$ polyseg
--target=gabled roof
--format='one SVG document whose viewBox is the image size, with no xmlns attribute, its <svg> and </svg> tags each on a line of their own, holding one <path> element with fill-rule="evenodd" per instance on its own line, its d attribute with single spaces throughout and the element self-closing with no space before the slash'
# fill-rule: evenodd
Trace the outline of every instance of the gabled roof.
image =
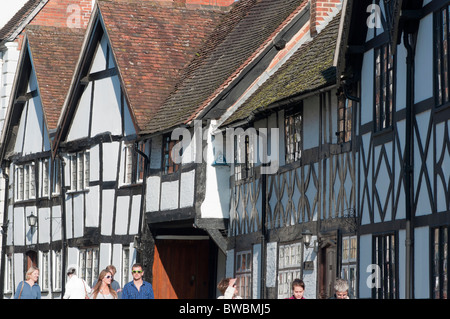
<svg viewBox="0 0 450 319">
<path fill-rule="evenodd" d="M 39 11 L 47 2 L 49 0 L 28 0 L 17 12 L 0 30 L 0 44 L 6 41 L 12 41 L 23 29 L 26 25 Z"/>
<path fill-rule="evenodd" d="M 20 107 L 24 105 L 21 99 L 25 94 L 27 90 L 29 77 L 33 67 L 35 72 L 38 86 L 38 92 L 40 97 L 48 132 L 56 128 L 60 112 L 72 78 L 76 62 L 79 54 L 84 33 L 82 29 L 76 29 L 36 26 L 29 25 L 25 30 L 25 36 L 13 85 L 12 92 L 8 107 L 1 139 L 1 159 L 5 154 L 7 141 L 13 133 L 11 131 L 13 126 L 17 125 L 20 118 L 21 111 Z"/>
<path fill-rule="evenodd" d="M 64 28 L 37 26 L 30 26 L 26 27 L 26 31 L 31 56 L 36 75 L 44 113 L 48 129 L 52 130 L 56 129 L 61 110 L 75 69 L 76 62 L 78 58 L 83 40 L 85 29 L 71 28 Z"/>
<path fill-rule="evenodd" d="M 128 100 L 137 125 L 141 130 L 145 128 L 173 89 L 180 77 L 184 68 L 189 64 L 200 50 L 209 34 L 213 31 L 224 15 L 223 11 L 170 6 L 150 2 L 120 1 L 109 1 L 103 0 L 98 2 L 99 7 L 110 42 Z"/>
<path fill-rule="evenodd" d="M 273 45 L 273 41 L 279 31 L 287 24 L 287 20 L 306 5 L 308 1 L 300 0 L 285 0 L 281 1 L 267 0 L 239 0 L 212 34 L 196 58 L 185 71 L 184 75 L 171 95 L 164 103 L 156 115 L 145 125 L 145 133 L 152 133 L 167 130 L 175 126 L 188 123 L 195 118 L 210 105 L 212 101 L 218 97 L 221 92 L 233 85 L 233 81 L 254 61 L 268 45 Z"/>
<path fill-rule="evenodd" d="M 225 126 L 234 122 L 246 119 L 254 114 L 264 110 L 276 103 L 287 104 L 290 98 L 312 92 L 315 90 L 332 85 L 336 82 L 336 69 L 333 65 L 333 61 L 341 13 L 339 13 L 313 40 L 305 44 L 297 50 L 287 62 L 269 79 L 244 103 L 222 124 Z"/>
</svg>

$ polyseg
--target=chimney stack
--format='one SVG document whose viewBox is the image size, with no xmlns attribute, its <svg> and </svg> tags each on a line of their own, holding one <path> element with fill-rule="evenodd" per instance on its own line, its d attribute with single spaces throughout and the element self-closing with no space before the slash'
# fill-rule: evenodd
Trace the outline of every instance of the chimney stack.
<svg viewBox="0 0 450 319">
<path fill-rule="evenodd" d="M 311 5 L 310 32 L 312 37 L 316 36 L 332 19 L 340 10 L 342 6 L 342 0 L 311 0 Z"/>
</svg>

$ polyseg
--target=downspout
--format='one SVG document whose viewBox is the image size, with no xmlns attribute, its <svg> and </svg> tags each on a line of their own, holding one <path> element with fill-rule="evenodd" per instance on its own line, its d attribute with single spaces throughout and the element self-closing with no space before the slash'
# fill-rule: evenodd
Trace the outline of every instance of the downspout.
<svg viewBox="0 0 450 319">
<path fill-rule="evenodd" d="M 137 235 L 140 241 L 138 242 L 140 243 L 142 242 L 141 237 L 143 233 L 145 224 L 144 222 L 145 220 L 145 210 L 146 204 L 145 206 L 146 200 L 145 202 L 146 192 L 146 184 L 149 158 L 146 154 L 139 150 L 138 146 L 138 142 L 134 142 L 134 151 L 138 154 L 144 158 L 144 171 L 142 184 L 141 205 L 140 203 L 141 208 L 141 212 L 139 216 L 139 224 L 138 233 Z M 141 249 L 137 249 L 137 261 L 140 262 L 141 260 L 141 255 L 142 247 L 138 247 Z"/>
<path fill-rule="evenodd" d="M 413 128 L 412 124 L 414 93 L 413 87 L 414 83 L 414 50 L 410 43 L 410 34 L 405 31 L 404 34 L 403 41 L 408 54 L 406 60 L 407 65 L 406 102 L 406 114 L 405 143 L 404 166 L 405 199 L 406 211 L 406 221 L 405 256 L 406 260 L 405 277 L 405 298 L 410 299 L 414 298 L 413 280 L 414 276 L 413 268 L 414 264 L 414 236 L 413 213 L 413 191 L 412 187 L 413 159 L 412 148 L 411 148 L 413 137 Z"/>
<path fill-rule="evenodd" d="M 68 246 L 67 239 L 66 214 L 65 203 L 66 188 L 65 183 L 65 167 L 66 163 L 58 151 L 57 157 L 60 161 L 61 179 L 60 183 L 61 187 L 60 201 L 61 205 L 61 212 L 62 236 L 62 263 L 63 277 L 66 272 L 67 258 L 68 254 L 67 253 Z M 61 298 L 62 299 L 64 295 L 66 281 L 63 278 L 61 288 L 62 289 Z"/>
<path fill-rule="evenodd" d="M 2 230 L 3 231 L 2 238 L 2 242 L 1 246 L 2 252 L 1 264 L 0 269 L 1 269 L 0 276 L 0 290 L 0 299 L 3 299 L 4 295 L 4 291 L 3 286 L 4 288 L 5 267 L 7 235 L 8 217 L 7 211 L 8 205 L 9 183 L 9 172 L 6 172 L 6 167 L 2 167 L 2 174 L 5 181 L 4 207 L 4 212 Z"/>
</svg>

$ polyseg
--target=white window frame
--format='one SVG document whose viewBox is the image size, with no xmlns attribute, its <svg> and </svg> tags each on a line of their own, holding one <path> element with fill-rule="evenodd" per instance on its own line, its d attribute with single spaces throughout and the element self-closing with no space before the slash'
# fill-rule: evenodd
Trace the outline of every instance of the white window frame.
<svg viewBox="0 0 450 319">
<path fill-rule="evenodd" d="M 121 181 L 121 185 L 128 185 L 132 184 L 133 168 L 133 143 L 129 143 L 124 145 L 123 150 L 123 175 Z"/>
<path fill-rule="evenodd" d="M 296 278 L 301 279 L 302 277 L 303 246 L 302 242 L 298 242 L 294 243 L 286 244 L 279 245 L 278 250 L 278 274 L 277 279 L 278 289 L 277 291 L 278 299 L 282 299 L 289 298 L 292 294 L 292 283 Z"/>
<path fill-rule="evenodd" d="M 68 155 L 70 164 L 70 192 L 84 191 L 89 189 L 90 165 L 90 154 L 88 149 L 84 151 L 77 152 Z"/>
<path fill-rule="evenodd" d="M 99 247 L 93 247 L 91 248 L 79 249 L 79 277 L 85 280 L 91 288 L 96 282 L 98 278 L 99 272 Z"/>
<path fill-rule="evenodd" d="M 39 269 L 40 269 L 39 278 L 39 284 L 42 292 L 48 292 L 50 289 L 50 253 L 51 252 L 48 251 L 44 252 L 40 252 L 40 256 L 39 260 L 40 264 Z"/>
<path fill-rule="evenodd" d="M 39 191 L 40 197 L 48 197 L 50 192 L 50 159 L 47 158 L 45 159 L 40 160 L 40 193 Z"/>
<path fill-rule="evenodd" d="M 51 185 L 52 195 L 59 195 L 60 193 L 60 186 L 61 188 L 60 181 L 60 171 L 61 163 L 59 159 L 57 158 L 56 157 L 51 168 L 52 174 L 52 180 Z"/>
<path fill-rule="evenodd" d="M 341 278 L 347 280 L 349 285 L 349 291 L 353 296 L 357 296 L 357 255 L 358 247 L 357 236 L 342 236 L 342 249 L 341 272 Z"/>
<path fill-rule="evenodd" d="M 63 278 L 62 265 L 62 251 L 58 250 L 60 251 L 53 251 L 52 254 L 52 263 L 53 287 L 53 291 L 56 292 L 61 292 L 62 290 L 62 282 Z"/>
<path fill-rule="evenodd" d="M 131 275 L 130 266 L 130 247 L 128 246 L 124 246 L 122 250 L 122 274 L 121 279 L 122 283 L 122 287 L 131 280 L 130 273 Z"/>
<path fill-rule="evenodd" d="M 14 285 L 14 269 L 13 256 L 12 254 L 9 254 L 5 255 L 6 260 L 5 265 L 5 276 L 4 293 L 7 294 L 13 293 Z"/>
<path fill-rule="evenodd" d="M 36 189 L 35 170 L 35 166 L 34 162 L 24 164 L 16 165 L 15 172 L 15 185 L 16 183 L 15 191 L 16 189 L 15 200 L 20 201 L 28 200 L 36 198 Z"/>
<path fill-rule="evenodd" d="M 239 292 L 238 295 L 244 299 L 250 299 L 252 294 L 252 253 L 249 249 L 248 251 L 244 251 L 238 252 L 236 254 L 235 272 L 237 280 L 236 284 Z"/>
</svg>

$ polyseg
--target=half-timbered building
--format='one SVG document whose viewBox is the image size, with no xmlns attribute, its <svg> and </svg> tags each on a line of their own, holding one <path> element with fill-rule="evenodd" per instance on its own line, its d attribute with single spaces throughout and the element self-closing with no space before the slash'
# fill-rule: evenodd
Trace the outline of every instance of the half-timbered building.
<svg viewBox="0 0 450 319">
<path fill-rule="evenodd" d="M 339 49 L 336 58 L 338 77 L 343 87 L 355 85 L 360 89 L 353 94 L 361 103 L 361 110 L 355 118 L 356 141 L 354 153 L 357 166 L 356 208 L 360 221 L 358 242 L 359 250 L 359 296 L 363 298 L 448 298 L 447 270 L 449 213 L 449 138 L 448 85 L 449 1 L 420 1 L 348 1 L 345 7 L 346 13 L 341 25 Z"/>
<path fill-rule="evenodd" d="M 61 204 L 60 161 L 52 156 L 51 144 L 64 98 L 68 89 L 83 38 L 82 29 L 29 26 L 25 36 L 9 105 L 2 137 L 1 155 L 3 166 L 3 176 L 6 180 L 7 190 L 5 200 L 6 242 L 3 248 L 5 261 L 3 271 L 4 293 L 5 298 L 13 296 L 17 285 L 23 278 L 26 271 L 31 265 L 37 266 L 41 269 L 40 284 L 44 298 L 54 298 L 61 294 L 64 277 L 63 272 L 65 234 L 63 225 L 64 216 Z"/>
<path fill-rule="evenodd" d="M 165 195 L 156 203 L 164 209 L 179 209 L 176 214 L 183 215 L 194 202 L 195 191 L 191 185 L 197 177 L 193 169 L 186 169 L 186 174 L 181 174 L 181 197 L 179 181 L 180 175 L 166 179 L 167 183 L 157 187 L 148 176 L 155 168 L 159 176 L 174 172 L 176 168 L 161 158 L 166 146 L 161 138 L 152 140 L 142 134 L 147 124 L 173 89 L 184 68 L 199 52 L 204 41 L 224 14 L 221 7 L 178 5 L 168 3 L 125 1 L 98 1 L 92 15 L 80 56 L 59 123 L 55 139 L 55 152 L 65 165 L 63 171 L 64 199 L 68 252 L 68 264 L 74 264 L 85 270 L 91 280 L 95 280 L 99 270 L 110 264 L 116 265 L 117 271 L 115 278 L 122 286 L 130 280 L 130 265 L 137 260 L 143 263 L 148 281 L 160 280 L 162 289 L 175 281 L 181 289 L 177 295 L 160 295 L 155 285 L 155 298 L 181 297 L 190 298 L 207 296 L 209 278 L 197 280 L 196 276 L 209 273 L 195 264 L 208 265 L 208 255 L 204 255 L 204 246 L 197 245 L 196 237 L 189 237 L 196 243 L 188 249 L 176 250 L 177 254 L 164 267 L 180 270 L 179 264 L 186 265 L 181 269 L 196 271 L 190 274 L 184 287 L 185 273 L 180 273 L 181 277 L 168 279 L 161 274 L 152 273 L 153 257 L 163 256 L 162 252 L 154 249 L 154 239 L 157 234 L 150 233 L 143 212 L 152 207 L 146 198 L 157 195 L 160 191 Z M 167 170 L 162 174 L 161 166 Z"/>
</svg>

